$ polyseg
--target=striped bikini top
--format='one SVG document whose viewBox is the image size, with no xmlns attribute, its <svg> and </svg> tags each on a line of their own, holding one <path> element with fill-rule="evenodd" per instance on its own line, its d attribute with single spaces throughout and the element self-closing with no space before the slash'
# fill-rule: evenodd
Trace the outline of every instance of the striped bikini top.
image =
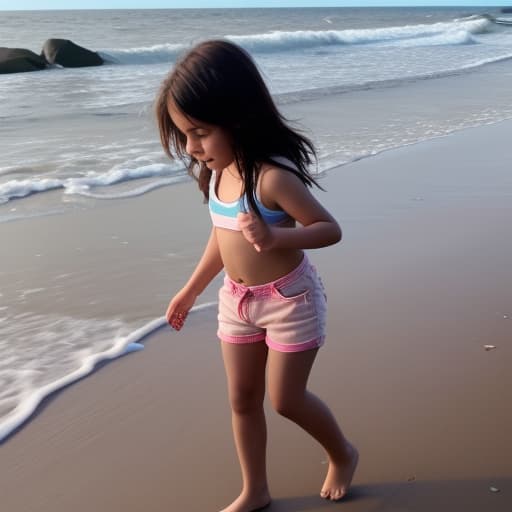
<svg viewBox="0 0 512 512">
<path fill-rule="evenodd" d="M 213 169 L 209 185 L 209 209 L 213 225 L 218 227 L 236 231 L 240 231 L 237 218 L 238 212 L 248 212 L 250 208 L 246 194 L 245 194 L 235 201 L 226 203 L 221 201 L 217 196 L 216 191 L 216 185 L 217 179 L 215 170 Z M 281 210 L 273 210 L 266 207 L 254 192 L 254 199 L 264 221 L 270 225 L 275 225 L 283 223 L 291 218 L 287 213 Z"/>
</svg>

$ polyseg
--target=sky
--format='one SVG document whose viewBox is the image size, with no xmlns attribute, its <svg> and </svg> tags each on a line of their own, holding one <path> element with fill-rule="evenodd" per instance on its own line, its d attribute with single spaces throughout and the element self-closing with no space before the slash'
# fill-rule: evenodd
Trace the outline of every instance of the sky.
<svg viewBox="0 0 512 512">
<path fill-rule="evenodd" d="M 480 0 L 450 0 L 446 1 L 436 0 L 363 0 L 359 1 L 341 0 L 0 0 L 0 10 L 37 10 L 60 9 L 94 9 L 98 8 L 117 9 L 158 8 L 178 8 L 195 7 L 199 8 L 250 7 L 318 7 L 355 6 L 359 7 L 372 6 L 414 6 L 419 5 L 434 6 L 481 6 L 512 5 L 512 0 L 496 0 L 492 1 Z"/>
</svg>

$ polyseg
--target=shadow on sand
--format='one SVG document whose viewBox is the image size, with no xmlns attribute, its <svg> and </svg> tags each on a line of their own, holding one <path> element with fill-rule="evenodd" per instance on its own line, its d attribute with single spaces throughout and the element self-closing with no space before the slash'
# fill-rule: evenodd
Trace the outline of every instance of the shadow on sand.
<svg viewBox="0 0 512 512">
<path fill-rule="evenodd" d="M 460 480 L 396 482 L 361 485 L 353 485 L 348 496 L 339 502 L 332 502 L 322 499 L 318 496 L 307 496 L 275 499 L 265 511 L 272 512 L 327 512 L 331 510 L 342 510 L 346 512 L 480 512 L 510 512 L 512 508 L 512 477 L 497 477 L 488 479 L 474 480 Z"/>
</svg>

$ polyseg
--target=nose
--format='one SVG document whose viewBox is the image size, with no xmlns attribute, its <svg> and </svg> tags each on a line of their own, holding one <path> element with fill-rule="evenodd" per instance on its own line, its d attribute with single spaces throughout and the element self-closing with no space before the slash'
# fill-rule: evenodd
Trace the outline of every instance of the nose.
<svg viewBox="0 0 512 512">
<path fill-rule="evenodd" d="M 185 149 L 188 154 L 192 156 L 196 154 L 201 152 L 201 148 L 198 142 L 191 137 L 187 137 L 186 147 Z"/>
</svg>

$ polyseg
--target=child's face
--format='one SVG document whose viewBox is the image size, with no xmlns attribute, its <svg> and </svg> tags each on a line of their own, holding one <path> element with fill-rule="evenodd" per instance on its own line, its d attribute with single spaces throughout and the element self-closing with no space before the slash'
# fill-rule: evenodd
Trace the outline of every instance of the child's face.
<svg viewBox="0 0 512 512">
<path fill-rule="evenodd" d="M 220 171 L 229 166 L 234 160 L 234 155 L 231 137 L 226 130 L 221 127 L 203 122 L 186 116 L 178 110 L 172 101 L 168 101 L 168 112 L 174 124 L 186 138 L 186 152 L 196 160 L 204 162 L 210 169 L 214 169 Z"/>
</svg>

